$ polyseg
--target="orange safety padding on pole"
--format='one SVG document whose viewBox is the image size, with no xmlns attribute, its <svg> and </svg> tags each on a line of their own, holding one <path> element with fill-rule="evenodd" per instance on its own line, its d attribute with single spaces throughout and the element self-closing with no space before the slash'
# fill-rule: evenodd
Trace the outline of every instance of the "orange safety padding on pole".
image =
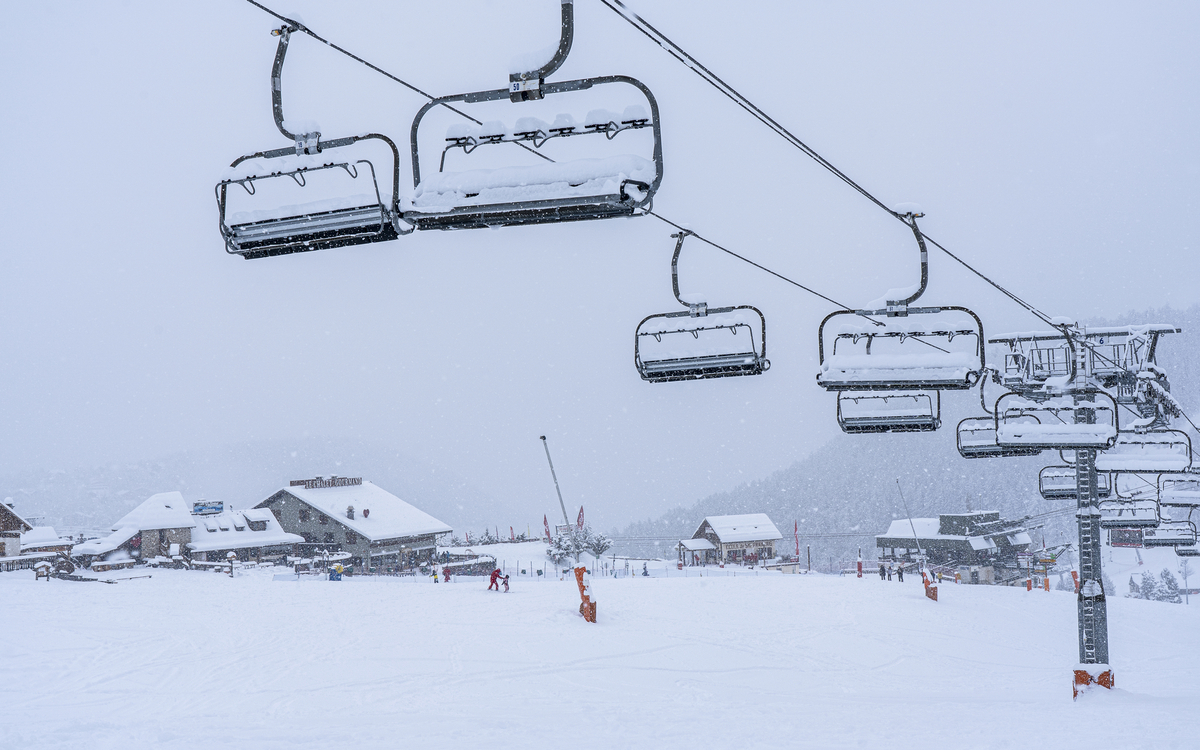
<svg viewBox="0 0 1200 750">
<path fill-rule="evenodd" d="M 1046 592 L 1050 592 L 1050 586 L 1049 579 L 1047 578 L 1043 578 L 1043 587 Z"/>
<path fill-rule="evenodd" d="M 585 566 L 576 566 L 574 570 L 582 601 L 579 609 L 580 613 L 587 622 L 595 623 L 597 606 L 596 602 L 592 601 L 590 594 L 590 582 L 585 580 L 585 577 L 587 572 Z"/>
<path fill-rule="evenodd" d="M 927 586 L 925 589 L 926 595 L 928 598 L 934 601 L 938 601 L 938 586 Z"/>
<path fill-rule="evenodd" d="M 1074 583 L 1075 593 L 1078 594 L 1080 589 L 1079 579 L 1077 571 L 1073 570 L 1072 569 L 1071 574 Z"/>
<path fill-rule="evenodd" d="M 1027 591 L 1032 591 L 1033 586 L 1032 584 L 1032 580 L 1031 578 L 1027 578 Z"/>
<path fill-rule="evenodd" d="M 1092 675 L 1089 670 L 1083 669 L 1074 669 L 1073 690 L 1073 699 L 1076 699 L 1081 692 L 1085 692 L 1091 685 L 1094 685 L 1108 689 L 1113 689 L 1115 682 L 1114 677 L 1111 669 L 1106 670 L 1095 676 Z"/>
</svg>

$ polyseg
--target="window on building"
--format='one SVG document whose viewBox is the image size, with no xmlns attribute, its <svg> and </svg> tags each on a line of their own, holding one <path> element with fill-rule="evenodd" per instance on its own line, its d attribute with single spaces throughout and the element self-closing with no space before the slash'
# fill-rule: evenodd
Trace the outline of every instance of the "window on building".
<svg viewBox="0 0 1200 750">
<path fill-rule="evenodd" d="M 323 538 L 324 543 L 331 544 L 334 542 L 334 536 L 332 532 L 328 532 L 324 534 L 324 540 Z"/>
<path fill-rule="evenodd" d="M 306 532 L 305 532 L 300 535 L 303 537 L 305 543 L 315 543 L 315 534 Z"/>
<path fill-rule="evenodd" d="M 329 521 L 328 517 L 319 513 L 318 520 L 321 525 L 327 525 Z"/>
<path fill-rule="evenodd" d="M 299 520 L 302 522 L 307 522 L 311 520 L 311 515 L 309 510 L 305 509 L 301 509 L 299 512 Z"/>
<path fill-rule="evenodd" d="M 255 531 L 266 531 L 266 521 L 247 521 L 250 530 Z"/>
<path fill-rule="evenodd" d="M 358 540 L 356 533 L 347 531 L 346 536 L 346 543 L 352 545 L 357 544 Z"/>
</svg>

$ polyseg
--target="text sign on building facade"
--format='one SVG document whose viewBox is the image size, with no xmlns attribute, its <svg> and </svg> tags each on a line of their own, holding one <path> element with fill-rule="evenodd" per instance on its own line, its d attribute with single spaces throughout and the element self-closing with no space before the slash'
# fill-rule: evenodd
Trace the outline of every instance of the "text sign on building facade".
<svg viewBox="0 0 1200 750">
<path fill-rule="evenodd" d="M 342 477 L 332 476 L 328 478 L 318 477 L 313 479 L 291 480 L 289 485 L 293 487 L 302 486 L 306 489 L 314 489 L 353 486 L 358 486 L 362 484 L 362 478 Z"/>
</svg>

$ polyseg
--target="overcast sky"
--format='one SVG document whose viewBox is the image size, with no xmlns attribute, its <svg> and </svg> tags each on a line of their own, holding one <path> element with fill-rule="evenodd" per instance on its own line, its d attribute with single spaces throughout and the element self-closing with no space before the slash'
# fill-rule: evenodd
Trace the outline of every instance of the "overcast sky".
<svg viewBox="0 0 1200 750">
<path fill-rule="evenodd" d="M 456 472 L 532 519 L 557 507 L 538 436 L 548 434 L 569 506 L 581 502 L 605 525 L 646 516 L 787 466 L 835 433 L 833 397 L 815 386 L 817 324 L 832 306 L 697 243 L 684 251 L 684 285 L 716 304 L 754 304 L 766 313 L 771 371 L 759 377 L 651 385 L 639 380 L 632 361 L 633 328 L 648 313 L 671 311 L 669 229 L 652 218 L 448 233 L 424 232 L 390 243 L 251 261 L 226 255 L 218 231 L 213 186 L 236 155 L 289 145 L 272 126 L 269 83 L 276 20 L 243 1 L 10 4 L 0 31 L 0 128 L 6 148 L 0 185 L 0 343 L 0 472 L 138 460 L 181 450 L 292 436 L 353 437 L 378 441 Z M 928 233 L 1051 314 L 1088 317 L 1200 302 L 1196 217 L 1200 180 L 1200 58 L 1195 41 L 1200 9 L 1195 3 L 721 2 L 706 0 L 642 0 L 634 8 L 886 203 L 919 202 Z M 665 171 L 656 211 L 847 304 L 861 305 L 918 278 L 911 233 L 742 112 L 595 0 L 579 0 L 573 54 L 554 79 L 621 73 L 644 80 L 661 106 Z M 556 42 L 558 2 L 288 2 L 279 10 L 426 91 L 443 94 L 505 86 L 510 59 Z M 304 36 L 295 37 L 284 76 L 285 112 L 319 123 L 326 138 L 371 130 L 389 134 L 404 150 L 420 97 Z M 1038 327 L 1035 320 L 934 251 L 926 303 L 972 306 L 990 332 Z"/>
</svg>

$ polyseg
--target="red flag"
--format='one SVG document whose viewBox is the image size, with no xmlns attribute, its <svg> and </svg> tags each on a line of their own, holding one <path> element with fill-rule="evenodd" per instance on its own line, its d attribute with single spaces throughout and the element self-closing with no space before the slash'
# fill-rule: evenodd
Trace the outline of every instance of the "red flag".
<svg viewBox="0 0 1200 750">
<path fill-rule="evenodd" d="M 794 521 L 794 534 L 796 549 L 796 554 L 797 560 L 799 555 L 798 532 L 798 521 Z"/>
<path fill-rule="evenodd" d="M 547 538 L 548 542 L 552 541 L 551 536 L 550 529 L 548 525 L 548 520 L 545 514 L 544 517 L 544 521 L 545 531 Z"/>
<path fill-rule="evenodd" d="M 512 526 L 510 526 L 510 540 L 515 542 L 515 533 Z"/>
<path fill-rule="evenodd" d="M 577 520 L 577 528 L 582 530 L 584 526 L 584 510 L 581 505 Z"/>
</svg>

